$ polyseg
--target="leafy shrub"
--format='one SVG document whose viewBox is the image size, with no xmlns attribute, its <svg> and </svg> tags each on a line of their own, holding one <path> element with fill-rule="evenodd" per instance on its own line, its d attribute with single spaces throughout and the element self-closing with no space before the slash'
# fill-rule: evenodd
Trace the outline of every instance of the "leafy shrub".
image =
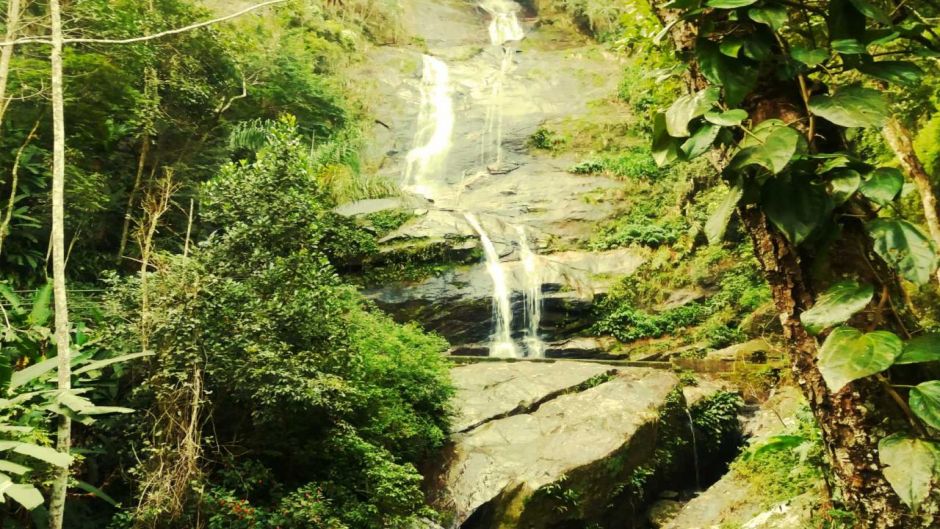
<svg viewBox="0 0 940 529">
<path fill-rule="evenodd" d="M 607 313 L 609 303 L 605 300 L 600 307 L 602 315 L 592 328 L 592 333 L 604 335 L 612 335 L 622 342 L 629 342 L 645 338 L 657 338 L 689 326 L 697 324 L 708 316 L 710 310 L 705 304 L 693 303 L 657 314 L 653 314 L 633 307 L 626 303 L 616 303 L 620 300 L 611 300 L 610 304 L 615 307 Z"/>
<path fill-rule="evenodd" d="M 721 391 L 702 400 L 691 407 L 690 412 L 695 430 L 700 433 L 699 446 L 707 452 L 714 452 L 726 444 L 730 437 L 738 435 L 740 428 L 738 414 L 744 405 L 744 401 L 738 393 L 734 392 Z"/>
<path fill-rule="evenodd" d="M 331 263 L 341 246 L 354 244 L 360 232 L 332 214 L 332 202 L 317 179 L 311 177 L 309 151 L 288 118 L 274 124 L 254 161 L 228 165 L 204 189 L 203 216 L 220 229 L 189 258 L 162 258 L 158 272 L 149 277 L 150 318 L 149 341 L 158 358 L 132 398 L 150 407 L 165 407 L 179 387 L 192 387 L 191 372 L 201 370 L 214 442 L 203 444 L 209 463 L 194 477 L 200 488 L 211 492 L 213 526 L 251 529 L 318 527 L 361 529 L 403 526 L 424 510 L 421 477 L 414 466 L 443 443 L 448 428 L 450 385 L 442 353 L 447 343 L 412 326 L 400 326 L 374 309 L 340 280 Z M 120 336 L 136 335 L 138 317 L 139 279 L 120 281 L 111 296 L 115 312 L 114 343 L 121 344 Z M 193 497 L 176 527 L 191 527 L 197 506 Z M 156 457 L 177 457 L 151 449 L 167 443 L 146 443 L 137 451 Z M 171 427 L 142 418 L 139 431 L 161 431 Z M 142 517 L 167 519 L 158 503 Z M 146 462 L 137 469 L 145 477 L 162 467 Z M 240 461 L 224 461 L 231 446 L 236 446 Z"/>
<path fill-rule="evenodd" d="M 663 174 L 663 169 L 659 168 L 652 157 L 651 153 L 647 147 L 632 147 L 619 154 L 606 156 L 599 159 L 584 161 L 572 167 L 570 171 L 576 174 L 584 174 L 605 173 L 622 179 L 635 179 L 642 178 L 655 179 Z"/>
<path fill-rule="evenodd" d="M 527 140 L 527 145 L 535 149 L 548 150 L 553 150 L 565 143 L 565 139 L 554 132 L 544 127 L 539 127 Z"/>
</svg>

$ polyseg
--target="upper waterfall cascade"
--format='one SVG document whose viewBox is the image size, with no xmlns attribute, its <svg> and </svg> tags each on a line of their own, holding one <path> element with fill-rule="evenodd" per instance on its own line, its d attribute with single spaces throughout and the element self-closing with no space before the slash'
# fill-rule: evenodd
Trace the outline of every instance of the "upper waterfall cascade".
<svg viewBox="0 0 940 529">
<path fill-rule="evenodd" d="M 505 242 L 517 250 L 522 267 L 512 275 L 501 257 L 476 205 L 462 204 L 459 191 L 464 185 L 449 186 L 447 179 L 447 156 L 453 145 L 456 120 L 453 83 L 447 63 L 431 55 L 424 55 L 420 91 L 420 106 L 412 149 L 407 154 L 403 177 L 404 190 L 424 197 L 439 206 L 464 212 L 464 218 L 481 240 L 487 271 L 493 285 L 493 327 L 491 336 L 490 355 L 502 357 L 542 357 L 545 351 L 539 335 L 542 299 L 541 271 L 542 263 L 524 227 L 495 219 L 495 214 L 488 214 L 501 229 Z M 498 175 L 503 165 L 503 95 L 505 84 L 513 69 L 515 54 L 514 43 L 523 39 L 525 34 L 518 16 L 520 5 L 507 0 L 487 0 L 479 6 L 491 17 L 487 29 L 490 43 L 496 50 L 497 63 L 491 75 L 484 80 L 486 88 L 479 103 L 485 106 L 484 126 L 480 134 L 480 165 L 478 174 L 470 177 L 475 180 Z M 516 330 L 521 337 L 521 346 L 513 339 L 513 293 L 520 293 L 523 307 L 522 327 Z"/>
</svg>

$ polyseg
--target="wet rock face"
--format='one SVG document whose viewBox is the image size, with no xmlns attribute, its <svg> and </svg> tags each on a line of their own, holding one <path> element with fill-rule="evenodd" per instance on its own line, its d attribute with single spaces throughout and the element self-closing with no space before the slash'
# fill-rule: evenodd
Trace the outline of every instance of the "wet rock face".
<svg viewBox="0 0 940 529">
<path fill-rule="evenodd" d="M 673 421 L 668 413 L 679 383 L 671 372 L 639 368 L 618 368 L 596 364 L 561 362 L 552 364 L 518 363 L 484 363 L 456 368 L 453 375 L 458 388 L 457 405 L 460 410 L 456 428 L 465 430 L 454 435 L 446 457 L 429 481 L 437 484 L 431 495 L 435 505 L 451 518 L 451 527 L 547 529 L 566 519 L 572 523 L 602 522 L 604 527 L 613 527 L 609 520 L 617 518 L 615 505 L 629 506 L 629 502 L 615 502 L 633 470 L 652 461 L 664 420 Z"/>
<path fill-rule="evenodd" d="M 483 264 L 455 269 L 417 283 L 405 282 L 388 284 L 364 293 L 400 322 L 417 321 L 427 329 L 437 332 L 459 348 L 469 344 L 486 344 L 493 327 L 492 281 Z M 584 335 L 592 323 L 592 307 L 606 292 L 614 279 L 631 274 L 646 260 L 643 254 L 630 248 L 603 252 L 562 252 L 542 257 L 542 281 L 543 301 L 540 331 L 543 340 L 554 342 Z M 522 337 L 524 311 L 521 288 L 517 288 L 512 301 L 515 336 Z M 517 261 L 506 261 L 505 265 L 511 282 L 521 283 L 522 265 Z M 586 353 L 576 354 L 576 344 L 569 343 L 567 349 L 562 343 L 553 349 L 558 357 L 586 357 Z"/>
</svg>

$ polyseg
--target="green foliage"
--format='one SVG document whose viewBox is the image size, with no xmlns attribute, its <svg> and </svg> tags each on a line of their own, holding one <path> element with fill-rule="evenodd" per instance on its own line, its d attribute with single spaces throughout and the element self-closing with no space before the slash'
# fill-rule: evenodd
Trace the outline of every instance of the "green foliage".
<svg viewBox="0 0 940 529">
<path fill-rule="evenodd" d="M 554 132 L 544 127 L 539 127 L 527 140 L 527 145 L 532 148 L 544 150 L 555 150 L 565 143 L 565 139 Z"/>
<path fill-rule="evenodd" d="M 722 391 L 701 400 L 689 409 L 696 432 L 700 432 L 699 447 L 707 453 L 714 453 L 727 443 L 731 442 L 730 438 L 739 435 L 738 415 L 745 403 L 737 392 Z"/>
<path fill-rule="evenodd" d="M 889 264 L 897 268 L 904 277 L 918 284 L 927 284 L 937 268 L 940 258 L 932 241 L 919 227 L 905 220 L 895 219 L 875 219 L 868 224 L 867 229 L 873 241 L 874 250 Z"/>
<path fill-rule="evenodd" d="M 863 333 L 850 327 L 837 327 L 826 339 L 819 351 L 818 367 L 831 391 L 836 392 L 852 381 L 882 372 L 891 366 L 902 351 L 903 343 L 896 335 L 888 331 L 878 331 Z"/>
<path fill-rule="evenodd" d="M 570 171 L 576 174 L 589 174 L 604 173 L 622 179 L 638 179 L 642 178 L 655 180 L 663 175 L 664 171 L 657 166 L 648 148 L 642 147 L 631 147 L 615 155 L 604 156 L 599 159 L 592 159 L 584 161 L 572 167 Z"/>
<path fill-rule="evenodd" d="M 305 527 L 315 519 L 329 527 L 367 528 L 404 526 L 424 508 L 416 465 L 443 442 L 448 426 L 450 387 L 443 356 L 447 343 L 412 326 L 399 326 L 373 309 L 339 279 L 330 261 L 347 254 L 362 234 L 332 212 L 332 202 L 314 173 L 316 165 L 289 117 L 270 125 L 264 145 L 250 161 L 228 164 L 203 188 L 203 218 L 220 229 L 189 258 L 166 258 L 159 270 L 148 278 L 151 304 L 150 342 L 158 357 L 133 399 L 152 406 L 169 398 L 196 367 L 202 371 L 214 427 L 210 447 L 238 443 L 240 458 L 258 462 L 251 469 L 236 463 L 208 465 L 201 487 L 211 491 L 212 515 L 216 527 Z M 137 312 L 139 280 L 119 281 L 112 295 L 115 321 L 111 342 L 118 348 L 124 336 L 135 336 Z M 267 486 L 240 491 L 233 489 L 231 475 L 248 473 L 242 482 L 252 482 L 260 471 Z M 159 447 L 143 447 L 140 452 L 157 457 Z M 163 516 L 158 510 L 139 514 L 144 519 Z M 155 427 L 145 421 L 138 427 L 145 432 Z M 226 461 L 220 452 L 207 460 Z M 186 526 L 193 520 L 178 519 L 178 526 Z M 196 516 L 193 503 L 184 514 Z"/>
<path fill-rule="evenodd" d="M 879 458 L 882 464 L 886 466 L 884 473 L 885 477 L 903 502 L 916 511 L 921 503 L 930 495 L 940 460 L 936 444 L 930 441 L 910 437 L 900 434 L 895 434 L 881 440 L 879 444 Z"/>
<path fill-rule="evenodd" d="M 705 319 L 709 313 L 709 307 L 699 303 L 693 303 L 657 314 L 651 314 L 645 311 L 636 309 L 627 303 L 601 302 L 599 309 L 604 315 L 592 326 L 592 332 L 601 335 L 612 335 L 622 342 L 629 342 L 644 338 L 657 338 L 699 323 Z"/>
<path fill-rule="evenodd" d="M 874 291 L 873 286 L 866 284 L 860 284 L 852 279 L 836 283 L 820 295 L 812 308 L 804 312 L 800 317 L 803 324 L 811 334 L 818 334 L 828 328 L 844 323 L 856 313 L 866 307 L 873 297 Z"/>
</svg>

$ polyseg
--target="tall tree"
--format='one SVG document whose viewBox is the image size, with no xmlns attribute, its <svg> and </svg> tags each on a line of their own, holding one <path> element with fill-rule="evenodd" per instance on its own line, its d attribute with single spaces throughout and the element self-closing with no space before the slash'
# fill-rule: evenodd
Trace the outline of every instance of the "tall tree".
<svg viewBox="0 0 940 529">
<path fill-rule="evenodd" d="M 899 38 L 911 47 L 934 45 L 915 24 L 903 29 L 876 7 L 862 0 L 833 0 L 792 3 L 769 0 L 677 0 L 655 8 L 687 69 L 689 92 L 654 119 L 653 155 L 660 164 L 710 153 L 732 190 L 709 224 L 710 239 L 718 239 L 736 207 L 772 291 L 789 348 L 792 370 L 821 428 L 841 499 L 855 512 L 859 527 L 874 529 L 936 527 L 936 515 L 918 507 L 928 500 L 936 456 L 912 389 L 910 406 L 891 384 L 887 370 L 894 364 L 924 361 L 925 357 L 900 358 L 905 346 L 896 333 L 909 339 L 913 327 L 899 300 L 905 299 L 897 276 L 924 284 L 937 267 L 936 250 L 919 228 L 904 220 L 875 213 L 897 198 L 903 179 L 895 169 L 873 167 L 853 154 L 845 132 L 850 128 L 883 126 L 887 120 L 887 105 L 878 91 L 861 86 L 861 74 L 898 83 L 916 82 L 918 69 L 903 61 L 876 61 L 866 48 L 884 46 Z M 912 487 L 906 474 L 915 461 L 928 475 Z M 911 48 L 899 48 L 901 59 Z"/>
<path fill-rule="evenodd" d="M 51 236 L 55 319 L 55 337 L 58 361 L 58 387 L 60 393 L 69 392 L 71 387 L 70 329 L 66 286 L 64 189 L 65 179 L 65 131 L 63 69 L 63 33 L 60 0 L 50 0 L 49 7 L 51 22 L 51 83 L 53 115 L 52 220 Z M 66 465 L 58 469 L 53 485 L 49 521 L 50 529 L 62 529 L 63 523 L 70 467 Z M 65 414 L 60 414 L 57 435 L 57 449 L 61 452 L 68 454 L 71 447 L 71 419 Z"/>
</svg>

